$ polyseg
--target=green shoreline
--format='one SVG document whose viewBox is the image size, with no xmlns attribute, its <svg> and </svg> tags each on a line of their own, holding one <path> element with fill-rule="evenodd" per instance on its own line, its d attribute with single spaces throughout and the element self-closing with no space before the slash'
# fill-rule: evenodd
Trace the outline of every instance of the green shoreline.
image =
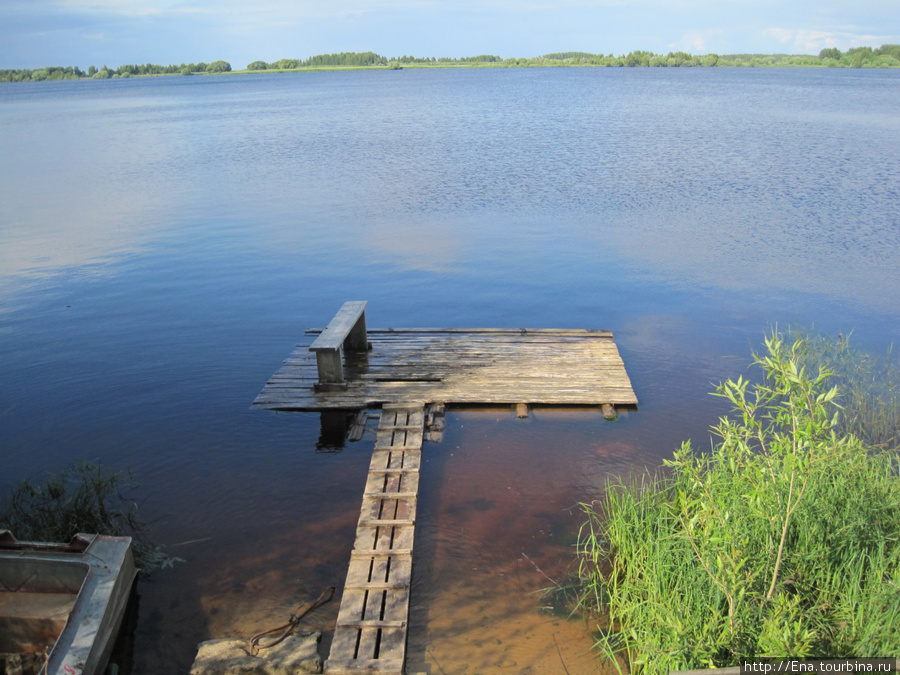
<svg viewBox="0 0 900 675">
<path fill-rule="evenodd" d="M 900 45 L 885 44 L 878 48 L 866 47 L 851 48 L 844 53 L 835 48 L 823 49 L 818 55 L 762 54 L 694 55 L 684 52 L 673 52 L 663 55 L 645 51 L 634 51 L 621 56 L 573 52 L 554 53 L 536 57 L 503 59 L 499 56 L 485 55 L 455 59 L 422 58 L 406 56 L 389 59 L 372 52 L 317 55 L 303 61 L 296 59 L 283 59 L 270 63 L 256 60 L 243 69 L 233 70 L 229 62 L 219 60 L 209 63 L 170 65 L 144 64 L 140 65 L 126 64 L 114 69 L 103 66 L 99 71 L 92 65 L 86 72 L 75 66 L 53 66 L 36 69 L 0 69 L 0 82 L 15 82 L 78 79 L 104 79 L 169 75 L 207 75 L 298 72 L 328 72 L 350 70 L 389 70 L 435 68 L 490 68 L 629 67 L 733 67 L 900 68 Z"/>
</svg>

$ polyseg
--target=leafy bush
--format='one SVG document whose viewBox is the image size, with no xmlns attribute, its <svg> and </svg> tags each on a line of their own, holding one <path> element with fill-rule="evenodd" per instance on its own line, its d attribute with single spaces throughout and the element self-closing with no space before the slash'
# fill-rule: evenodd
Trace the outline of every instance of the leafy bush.
<svg viewBox="0 0 900 675">
<path fill-rule="evenodd" d="M 686 442 L 667 463 L 669 475 L 628 485 L 611 485 L 602 504 L 584 506 L 588 517 L 579 538 L 584 608 L 606 622 L 596 645 L 610 657 L 619 656 L 635 672 L 654 674 L 680 669 L 734 666 L 744 657 L 862 657 L 900 653 L 900 499 L 897 453 L 869 447 L 852 434 L 840 432 L 840 390 L 829 382 L 830 372 L 806 367 L 811 352 L 809 341 L 799 337 L 789 342 L 776 333 L 766 340 L 767 355 L 753 357 L 765 377 L 755 386 L 742 378 L 719 385 L 715 394 L 730 401 L 734 412 L 712 429 L 717 439 L 710 453 L 698 454 Z"/>
</svg>

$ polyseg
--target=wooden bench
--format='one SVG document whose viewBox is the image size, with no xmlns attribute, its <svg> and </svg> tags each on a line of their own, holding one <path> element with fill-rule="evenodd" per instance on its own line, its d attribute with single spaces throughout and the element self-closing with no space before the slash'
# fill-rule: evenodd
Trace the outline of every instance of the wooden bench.
<svg viewBox="0 0 900 675">
<path fill-rule="evenodd" d="M 316 354 L 318 377 L 317 390 L 325 390 L 339 388 L 345 386 L 343 367 L 342 350 L 364 352 L 368 350 L 368 345 L 365 316 L 366 301 L 347 301 L 308 349 Z"/>
</svg>

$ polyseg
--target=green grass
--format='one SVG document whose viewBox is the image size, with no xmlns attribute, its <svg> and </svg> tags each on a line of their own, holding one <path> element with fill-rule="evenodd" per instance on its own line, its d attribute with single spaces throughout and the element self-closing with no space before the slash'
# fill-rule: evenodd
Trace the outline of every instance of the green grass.
<svg viewBox="0 0 900 675">
<path fill-rule="evenodd" d="M 741 658 L 878 656 L 900 654 L 900 479 L 888 423 L 876 436 L 877 444 L 865 442 L 851 432 L 874 417 L 891 419 L 889 408 L 866 400 L 863 383 L 855 393 L 853 371 L 841 376 L 845 390 L 833 385 L 826 365 L 838 365 L 817 342 L 796 333 L 787 339 L 775 332 L 766 342 L 766 353 L 753 358 L 764 374 L 758 385 L 740 378 L 720 385 L 714 394 L 728 399 L 734 411 L 715 426 L 712 451 L 700 454 L 686 442 L 666 464 L 666 475 L 610 484 L 604 501 L 584 506 L 587 517 L 579 541 L 582 608 L 608 630 L 597 640 L 597 648 L 636 672 L 657 674 L 675 670 L 739 665 Z M 855 355 L 846 363 L 866 363 Z"/>
</svg>

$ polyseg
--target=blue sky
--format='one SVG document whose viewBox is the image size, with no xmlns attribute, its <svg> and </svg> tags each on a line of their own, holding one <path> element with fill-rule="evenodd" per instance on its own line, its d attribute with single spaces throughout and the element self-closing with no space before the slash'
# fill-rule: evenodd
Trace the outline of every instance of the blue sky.
<svg viewBox="0 0 900 675">
<path fill-rule="evenodd" d="M 824 47 L 878 46 L 884 43 L 900 43 L 900 3 L 896 0 L 451 0 L 233 0 L 0 0 L 0 68 L 35 68 L 48 65 L 115 66 L 128 63 L 174 63 L 225 60 L 240 69 L 255 60 L 271 61 L 344 51 L 374 51 L 388 57 L 405 55 L 458 57 L 488 53 L 505 57 L 530 57 L 558 51 L 580 51 L 621 54 L 640 49 L 659 53 L 680 50 L 696 53 L 817 53 Z"/>
</svg>

